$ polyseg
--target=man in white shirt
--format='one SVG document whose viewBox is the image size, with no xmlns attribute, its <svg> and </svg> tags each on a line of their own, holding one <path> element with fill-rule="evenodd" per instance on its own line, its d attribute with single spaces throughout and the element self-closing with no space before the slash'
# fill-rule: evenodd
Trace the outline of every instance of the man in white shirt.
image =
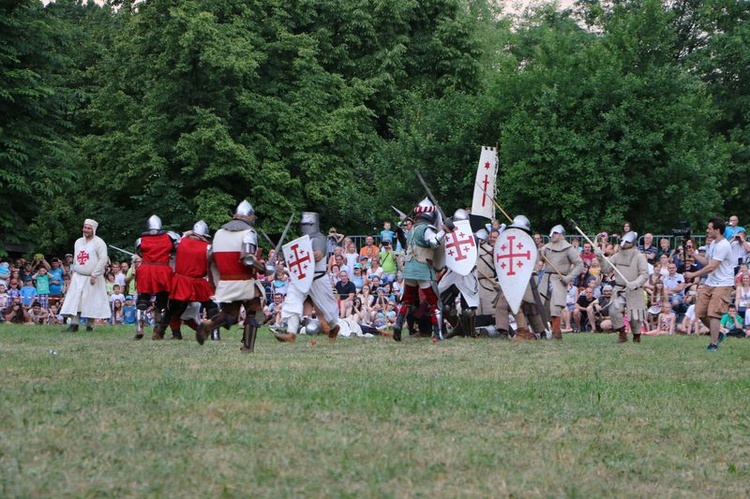
<svg viewBox="0 0 750 499">
<path fill-rule="evenodd" d="M 710 335 L 711 341 L 706 350 L 713 352 L 718 349 L 718 344 L 723 340 L 725 335 L 720 332 L 720 322 L 723 314 L 727 312 L 729 303 L 731 302 L 734 282 L 734 262 L 730 243 L 724 237 L 725 222 L 719 217 L 708 220 L 706 232 L 708 237 L 713 239 L 704 256 L 690 248 L 688 252 L 704 267 L 699 270 L 685 273 L 685 278 L 690 280 L 698 276 L 707 276 L 705 282 L 698 290 L 695 312 L 697 318 L 710 329 Z"/>
</svg>

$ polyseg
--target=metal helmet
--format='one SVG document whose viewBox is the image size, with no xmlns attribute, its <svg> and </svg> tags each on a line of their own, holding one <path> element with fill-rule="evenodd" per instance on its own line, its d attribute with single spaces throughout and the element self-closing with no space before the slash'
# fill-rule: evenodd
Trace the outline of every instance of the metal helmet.
<svg viewBox="0 0 750 499">
<path fill-rule="evenodd" d="M 549 237 L 553 237 L 551 236 L 555 233 L 560 233 L 563 237 L 566 233 L 564 228 L 562 225 L 558 224 L 553 227 L 550 232 Z"/>
<path fill-rule="evenodd" d="M 156 215 L 155 214 L 148 218 L 147 225 L 148 230 L 161 230 L 162 228 L 162 222 L 160 218 Z"/>
<path fill-rule="evenodd" d="M 635 246 L 638 239 L 638 235 L 635 231 L 630 231 L 623 236 L 621 240 L 621 244 L 624 246 L 626 245 Z"/>
<path fill-rule="evenodd" d="M 305 324 L 304 329 L 305 327 L 305 334 L 310 335 L 318 335 L 321 331 L 321 327 L 320 322 L 316 319 L 308 319 Z"/>
<path fill-rule="evenodd" d="M 526 216 L 522 215 L 518 215 L 514 217 L 510 227 L 522 229 L 526 231 L 530 231 L 531 229 L 529 220 Z"/>
<path fill-rule="evenodd" d="M 435 205 L 429 200 L 426 196 L 414 209 L 414 213 L 417 219 L 424 220 L 431 224 L 434 224 L 437 218 L 437 209 Z"/>
<path fill-rule="evenodd" d="M 469 220 L 469 214 L 465 209 L 459 208 L 461 209 L 456 210 L 454 214 L 453 219 L 454 221 Z"/>
<path fill-rule="evenodd" d="M 236 207 L 235 215 L 244 216 L 250 216 L 255 215 L 254 209 L 250 203 L 246 200 L 244 200 Z"/>
<path fill-rule="evenodd" d="M 194 224 L 193 229 L 193 233 L 208 238 L 210 237 L 208 227 L 205 221 L 201 220 Z"/>
<path fill-rule="evenodd" d="M 310 235 L 319 232 L 319 222 L 320 218 L 318 213 L 314 212 L 303 212 L 301 216 L 300 226 L 300 230 L 303 235 Z"/>
</svg>

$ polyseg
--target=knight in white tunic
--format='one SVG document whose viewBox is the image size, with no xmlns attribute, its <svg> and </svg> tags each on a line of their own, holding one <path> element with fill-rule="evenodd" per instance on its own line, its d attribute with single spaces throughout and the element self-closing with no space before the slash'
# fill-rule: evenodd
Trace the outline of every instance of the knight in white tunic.
<svg viewBox="0 0 750 499">
<path fill-rule="evenodd" d="M 99 223 L 92 219 L 85 219 L 82 230 L 83 236 L 76 241 L 74 247 L 71 281 L 60 312 L 64 316 L 71 318 L 71 323 L 66 332 L 74 332 L 78 331 L 80 317 L 91 319 L 109 319 L 111 315 L 104 274 L 108 262 L 107 245 L 100 237 L 95 235 Z M 93 321 L 87 321 L 87 330 L 91 330 Z"/>
</svg>

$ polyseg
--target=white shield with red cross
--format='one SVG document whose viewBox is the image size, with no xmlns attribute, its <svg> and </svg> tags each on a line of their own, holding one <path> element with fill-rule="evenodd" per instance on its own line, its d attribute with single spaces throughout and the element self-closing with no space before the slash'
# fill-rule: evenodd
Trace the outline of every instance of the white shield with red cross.
<svg viewBox="0 0 750 499">
<path fill-rule="evenodd" d="M 494 263 L 498 278 L 499 284 L 511 309 L 514 314 L 518 313 L 524 294 L 528 286 L 538 258 L 538 251 L 533 239 L 528 233 L 520 229 L 511 227 L 503 231 L 497 239 L 494 248 Z"/>
<path fill-rule="evenodd" d="M 284 257 L 286 264 L 292 283 L 297 289 L 303 293 L 307 293 L 311 286 L 314 278 L 315 268 L 315 262 L 313 252 L 311 239 L 307 234 L 286 244 L 282 248 Z"/>
<path fill-rule="evenodd" d="M 463 220 L 454 222 L 455 230 L 446 234 L 444 241 L 444 246 L 445 266 L 454 272 L 460 275 L 465 276 L 469 274 L 475 266 L 477 258 L 477 248 L 475 239 L 468 220 Z"/>
</svg>

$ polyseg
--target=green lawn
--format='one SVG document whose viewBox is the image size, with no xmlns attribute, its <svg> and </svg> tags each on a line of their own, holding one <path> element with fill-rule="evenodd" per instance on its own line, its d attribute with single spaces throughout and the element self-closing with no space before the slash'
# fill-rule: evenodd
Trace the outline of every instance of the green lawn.
<svg viewBox="0 0 750 499">
<path fill-rule="evenodd" d="M 613 335 L 569 334 L 562 343 L 543 342 L 516 344 L 507 341 L 456 339 L 433 345 L 428 340 L 342 339 L 332 346 L 320 337 L 316 346 L 304 336 L 295 344 L 279 344 L 263 329 L 254 355 L 241 354 L 238 328 L 226 333 L 222 342 L 168 341 L 132 341 L 131 329 L 102 327 L 91 333 L 65 334 L 58 328 L 0 326 L 0 372 L 3 378 L 0 412 L 0 497 L 412 497 L 675 497 L 750 497 L 750 340 L 728 339 L 717 353 L 706 353 L 707 337 L 645 337 L 642 344 L 615 345 Z"/>
</svg>

